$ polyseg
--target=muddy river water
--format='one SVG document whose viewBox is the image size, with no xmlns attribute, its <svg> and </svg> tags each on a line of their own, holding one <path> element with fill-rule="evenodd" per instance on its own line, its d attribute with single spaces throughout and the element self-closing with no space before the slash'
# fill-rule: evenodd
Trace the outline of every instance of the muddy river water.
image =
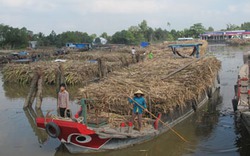
<svg viewBox="0 0 250 156">
<path fill-rule="evenodd" d="M 89 154 L 79 154 L 77 155 L 114 156 L 182 156 L 189 156 L 193 155 L 202 156 L 208 155 L 215 156 L 229 156 L 240 155 L 245 156 L 250 155 L 250 137 L 242 125 L 236 124 L 231 105 L 231 100 L 234 94 L 233 87 L 236 81 L 239 68 L 243 63 L 243 52 L 250 50 L 250 48 L 232 48 L 220 45 L 210 45 L 208 51 L 222 61 L 222 68 L 220 74 L 221 85 L 220 89 L 216 92 L 211 100 L 194 114 L 179 124 L 174 128 L 188 140 L 188 143 L 183 142 L 170 131 L 149 142 L 121 150 L 101 153 Z M 42 113 L 33 109 L 24 111 L 22 108 L 28 87 L 16 85 L 4 85 L 0 80 L 0 156 L 54 156 L 71 156 L 58 140 L 49 138 L 43 130 L 37 129 L 34 118 L 45 114 L 47 110 L 55 108 L 56 104 L 55 93 L 55 88 L 46 88 L 45 98 L 43 100 Z M 72 100 L 73 112 L 77 107 Z M 71 94 L 75 94 L 72 90 Z"/>
</svg>

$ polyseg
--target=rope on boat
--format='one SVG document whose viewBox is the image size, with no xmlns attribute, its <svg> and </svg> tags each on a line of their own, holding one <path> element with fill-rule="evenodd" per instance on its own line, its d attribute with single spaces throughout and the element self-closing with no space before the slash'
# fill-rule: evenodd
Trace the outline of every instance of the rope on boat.
<svg viewBox="0 0 250 156">
<path fill-rule="evenodd" d="M 53 108 L 52 110 L 48 110 L 45 117 L 44 116 L 45 121 L 44 119 L 45 123 L 44 121 L 45 126 L 47 124 L 47 120 L 45 119 L 50 118 L 52 119 L 55 120 L 53 119 L 67 121 L 72 121 L 80 123 L 82 123 L 83 119 L 83 117 L 80 117 L 76 119 L 74 118 L 65 117 L 65 118 L 57 116 L 58 115 L 50 114 L 53 110 L 54 112 Z"/>
<path fill-rule="evenodd" d="M 184 137 L 171 127 L 171 126 L 164 122 L 160 119 L 159 118 L 159 122 L 160 122 L 167 127 L 173 132 L 182 140 L 185 142 L 188 142 Z M 146 109 L 134 100 L 132 99 L 134 98 L 132 98 L 128 95 L 127 94 L 128 98 L 129 98 L 140 107 L 145 111 L 151 115 L 156 119 L 158 118 L 151 112 Z"/>
</svg>

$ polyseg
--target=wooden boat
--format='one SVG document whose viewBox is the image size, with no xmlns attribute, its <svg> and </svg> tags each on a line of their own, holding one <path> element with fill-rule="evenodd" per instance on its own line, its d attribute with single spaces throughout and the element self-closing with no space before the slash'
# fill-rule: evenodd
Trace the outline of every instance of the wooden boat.
<svg viewBox="0 0 250 156">
<path fill-rule="evenodd" d="M 10 62 L 15 63 L 21 63 L 25 64 L 26 62 L 26 64 L 32 62 L 32 59 L 20 59 L 16 60 L 13 60 Z"/>
<path fill-rule="evenodd" d="M 248 59 L 248 55 L 250 55 L 249 51 L 246 56 L 245 54 L 243 57 L 244 61 L 245 64 L 240 68 L 236 85 L 235 86 L 235 96 L 233 100 L 232 99 L 233 108 L 236 113 L 237 118 L 241 121 L 246 128 L 250 134 L 250 109 L 249 111 L 250 105 L 250 98 L 249 79 L 249 70 Z"/>
<path fill-rule="evenodd" d="M 119 127 L 115 127 L 110 123 L 108 122 L 108 118 L 102 117 L 96 117 L 87 118 L 87 107 L 85 103 L 87 99 L 81 99 L 81 112 L 79 112 L 75 115 L 81 114 L 80 118 L 61 118 L 52 115 L 48 115 L 44 118 L 37 118 L 36 121 L 39 128 L 45 129 L 49 136 L 53 138 L 58 138 L 65 146 L 71 153 L 80 153 L 99 152 L 108 150 L 112 150 L 124 148 L 145 142 L 151 140 L 161 134 L 169 130 L 169 128 L 164 126 L 163 124 L 159 124 L 159 120 L 163 121 L 171 127 L 182 121 L 192 114 L 194 111 L 207 102 L 212 93 L 214 93 L 219 86 L 217 78 L 207 93 L 205 90 L 203 96 L 199 99 L 197 104 L 190 102 L 184 110 L 178 109 L 174 110 L 172 114 L 168 115 L 164 114 L 163 115 L 159 114 L 158 115 L 157 119 L 153 119 L 145 118 L 143 120 L 145 124 L 142 130 L 140 131 L 133 129 L 133 123 L 125 121 L 120 121 Z"/>
</svg>

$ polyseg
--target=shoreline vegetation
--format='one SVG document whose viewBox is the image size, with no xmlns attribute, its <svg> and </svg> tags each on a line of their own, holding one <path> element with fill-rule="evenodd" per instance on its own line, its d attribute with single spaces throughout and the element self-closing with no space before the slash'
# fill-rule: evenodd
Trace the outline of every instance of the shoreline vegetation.
<svg viewBox="0 0 250 156">
<path fill-rule="evenodd" d="M 216 31 L 212 26 L 207 27 L 209 28 L 204 27 L 202 23 L 195 23 L 189 27 L 182 30 L 177 30 L 171 27 L 171 23 L 167 22 L 166 24 L 166 28 L 153 28 L 149 26 L 146 20 L 144 20 L 137 25 L 130 26 L 126 29 L 115 32 L 111 35 L 106 32 L 98 35 L 96 34 L 88 34 L 87 32 L 73 31 L 67 31 L 57 34 L 53 29 L 50 34 L 46 35 L 42 32 L 36 33 L 24 27 L 22 28 L 15 28 L 11 26 L 0 24 L 0 50 L 26 49 L 31 43 L 31 41 L 35 41 L 37 44 L 37 48 L 48 47 L 55 47 L 59 48 L 63 47 L 67 43 L 88 43 L 101 44 L 101 38 L 106 39 L 108 44 L 116 44 L 135 45 L 139 45 L 143 41 L 154 43 L 159 43 L 165 41 L 174 41 L 180 38 L 187 37 L 196 38 L 196 39 L 200 37 L 200 35 L 206 32 L 211 32 Z M 225 31 L 243 30 L 250 31 L 250 22 L 245 22 L 239 25 L 231 24 L 227 24 L 225 28 L 217 31 Z"/>
</svg>

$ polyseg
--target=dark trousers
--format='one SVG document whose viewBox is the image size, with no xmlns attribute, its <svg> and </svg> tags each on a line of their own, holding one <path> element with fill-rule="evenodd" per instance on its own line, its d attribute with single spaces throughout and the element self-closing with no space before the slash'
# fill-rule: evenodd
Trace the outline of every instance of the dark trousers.
<svg viewBox="0 0 250 156">
<path fill-rule="evenodd" d="M 132 120 L 133 124 L 135 119 L 137 115 L 138 117 L 138 122 L 139 130 L 141 130 L 142 124 L 142 114 L 136 113 L 132 113 Z"/>
<path fill-rule="evenodd" d="M 61 117 L 65 117 L 65 112 L 66 108 L 59 108 L 59 112 Z"/>
</svg>

